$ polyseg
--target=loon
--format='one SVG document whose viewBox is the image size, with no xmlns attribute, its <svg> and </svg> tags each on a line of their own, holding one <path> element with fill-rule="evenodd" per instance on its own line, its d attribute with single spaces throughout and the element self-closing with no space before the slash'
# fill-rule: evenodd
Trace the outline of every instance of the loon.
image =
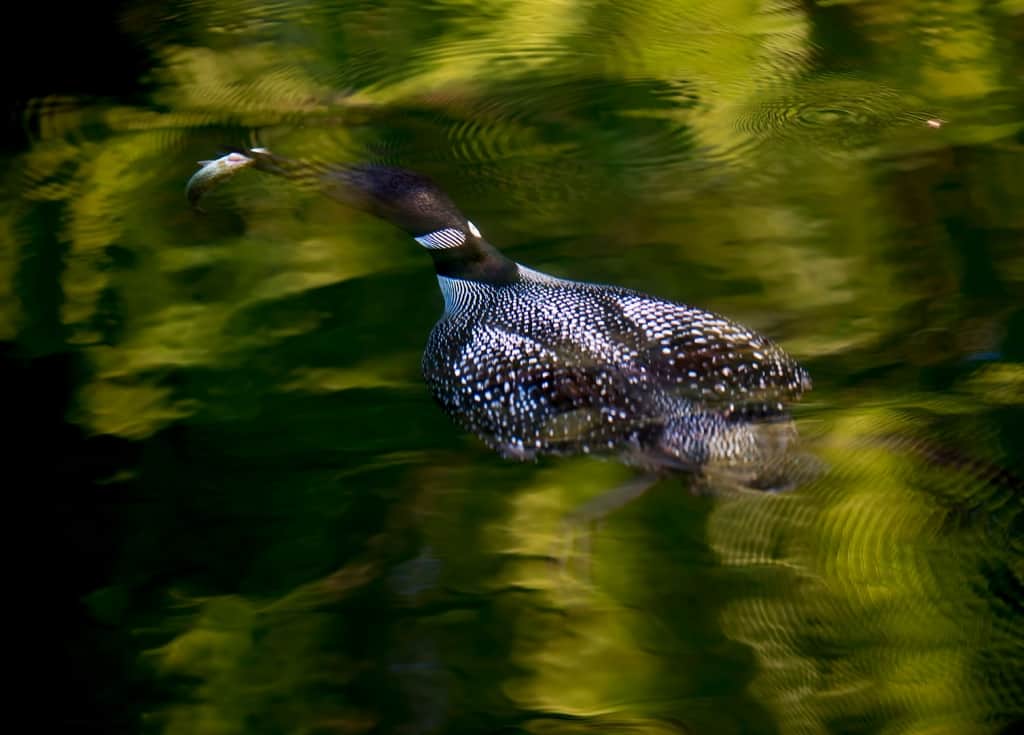
<svg viewBox="0 0 1024 735">
<path fill-rule="evenodd" d="M 812 387 L 808 372 L 769 338 L 715 313 L 622 287 L 570 280 L 541 273 L 502 255 L 429 177 L 403 169 L 378 165 L 339 166 L 291 160 L 256 147 L 205 164 L 188 184 L 189 199 L 197 207 L 199 196 L 215 182 L 247 167 L 306 183 L 345 204 L 387 220 L 411 236 L 432 257 L 445 309 L 431 332 L 421 361 L 424 379 L 445 413 L 507 459 L 531 460 L 543 455 L 593 454 L 608 457 L 650 472 L 680 471 L 698 474 L 711 465 L 755 468 L 769 462 L 789 440 L 789 434 L 774 427 L 791 425 L 785 407 Z"/>
</svg>

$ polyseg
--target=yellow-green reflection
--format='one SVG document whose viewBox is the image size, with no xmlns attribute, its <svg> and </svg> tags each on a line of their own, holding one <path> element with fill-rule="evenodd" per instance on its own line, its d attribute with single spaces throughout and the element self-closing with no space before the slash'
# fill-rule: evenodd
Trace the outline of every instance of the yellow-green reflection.
<svg viewBox="0 0 1024 735">
<path fill-rule="evenodd" d="M 1023 717 L 1020 496 L 1024 248 L 1020 2 L 608 2 L 262 3 L 209 1 L 185 4 L 172 26 L 133 31 L 155 60 L 148 99 L 135 105 L 52 95 L 29 109 L 30 146 L 11 160 L 0 226 L 0 334 L 28 357 L 61 352 L 77 360 L 70 425 L 139 450 L 100 487 L 127 488 L 111 522 L 119 559 L 86 603 L 99 622 L 119 632 L 131 676 L 147 671 L 153 687 L 136 700 L 148 731 L 172 733 L 332 732 L 995 733 Z M 775 336 L 812 369 L 817 385 L 797 423 L 826 473 L 791 493 L 691 496 L 685 478 L 667 480 L 590 530 L 567 533 L 566 517 L 582 503 L 629 478 L 621 467 L 580 458 L 527 466 L 502 463 L 450 425 L 428 399 L 418 377 L 418 353 L 441 304 L 426 258 L 392 229 L 308 193 L 246 172 L 209 196 L 207 217 L 190 212 L 182 191 L 196 161 L 254 141 L 297 156 L 394 162 L 433 174 L 493 240 L 517 259 L 559 274 L 621 283 L 722 311 Z"/>
</svg>

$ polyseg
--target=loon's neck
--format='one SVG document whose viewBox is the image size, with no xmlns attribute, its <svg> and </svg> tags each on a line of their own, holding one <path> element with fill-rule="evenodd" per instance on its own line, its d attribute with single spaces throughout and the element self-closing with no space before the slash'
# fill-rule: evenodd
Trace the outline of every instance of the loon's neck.
<svg viewBox="0 0 1024 735">
<path fill-rule="evenodd" d="M 454 247 L 431 249 L 430 254 L 433 259 L 436 273 L 440 276 L 496 285 L 519 281 L 519 266 L 482 238 L 474 237 L 465 240 L 461 245 Z"/>
</svg>

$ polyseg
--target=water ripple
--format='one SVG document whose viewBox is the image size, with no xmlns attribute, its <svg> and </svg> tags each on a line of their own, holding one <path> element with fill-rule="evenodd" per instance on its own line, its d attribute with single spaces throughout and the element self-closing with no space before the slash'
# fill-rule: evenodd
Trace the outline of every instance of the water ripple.
<svg viewBox="0 0 1024 735">
<path fill-rule="evenodd" d="M 813 146 L 824 155 L 847 155 L 866 150 L 885 142 L 887 136 L 901 129 L 922 130 L 939 122 L 934 115 L 914 108 L 906 95 L 886 86 L 869 81 L 833 76 L 827 76 L 809 80 L 791 87 L 774 90 L 753 98 L 738 109 L 732 126 L 742 142 L 734 155 L 749 153 L 753 150 L 775 146 L 783 148 L 792 143 Z"/>
</svg>

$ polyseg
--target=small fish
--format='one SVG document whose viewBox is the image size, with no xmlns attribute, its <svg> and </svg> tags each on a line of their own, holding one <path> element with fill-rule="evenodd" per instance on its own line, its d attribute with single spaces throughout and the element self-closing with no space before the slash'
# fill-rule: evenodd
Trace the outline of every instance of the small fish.
<svg viewBox="0 0 1024 735">
<path fill-rule="evenodd" d="M 238 152 L 234 152 L 213 160 L 197 161 L 202 166 L 189 180 L 186 187 L 186 195 L 189 202 L 194 209 L 200 212 L 204 211 L 199 206 L 199 201 L 205 193 L 221 181 L 234 175 L 239 171 L 253 164 L 254 159 Z"/>
</svg>

